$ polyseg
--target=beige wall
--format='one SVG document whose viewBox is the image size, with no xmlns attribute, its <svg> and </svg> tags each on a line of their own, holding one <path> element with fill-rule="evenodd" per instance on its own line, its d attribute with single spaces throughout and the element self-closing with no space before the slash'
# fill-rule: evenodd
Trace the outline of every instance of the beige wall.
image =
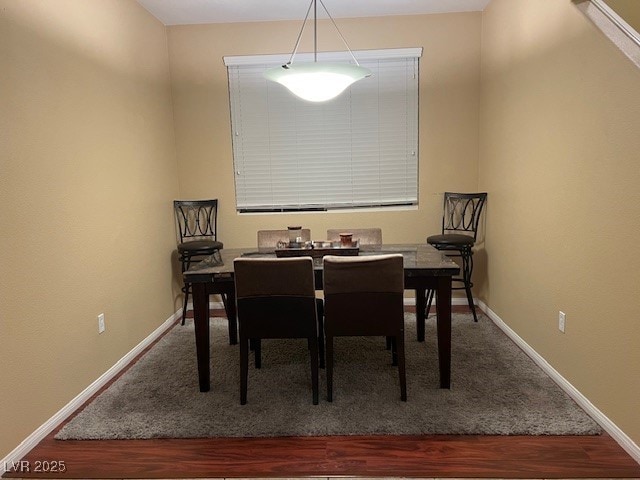
<svg viewBox="0 0 640 480">
<path fill-rule="evenodd" d="M 640 71 L 569 1 L 547 0 L 493 0 L 483 14 L 479 186 L 489 191 L 486 241 L 488 280 L 480 293 L 491 308 L 571 383 L 636 442 L 640 444 L 640 417 L 638 410 L 640 367 L 640 295 L 640 257 L 634 251 L 635 240 L 640 236 L 640 165 Z M 566 312 L 566 334 L 558 331 L 558 310 Z"/>
<path fill-rule="evenodd" d="M 175 312 L 171 259 L 175 241 L 171 202 L 178 190 L 173 133 L 166 34 L 164 26 L 131 0 L 3 0 L 0 10 L 0 266 L 0 379 L 0 458 L 4 456 Z M 105 312 L 107 331 L 98 336 L 96 316 Z"/>
<path fill-rule="evenodd" d="M 380 226 L 385 242 L 423 242 L 428 234 L 440 231 L 442 192 L 448 189 L 464 191 L 474 190 L 477 185 L 479 74 L 481 13 L 476 13 L 338 20 L 339 28 L 353 50 L 404 47 L 425 47 L 420 67 L 420 174 L 419 209 L 397 212 L 326 213 L 257 215 L 238 215 L 235 210 L 235 201 L 227 74 L 222 58 L 226 55 L 248 55 L 291 52 L 301 25 L 301 21 L 222 25 L 177 26 L 168 28 L 178 162 L 180 166 L 180 193 L 185 198 L 220 198 L 219 236 L 226 246 L 255 246 L 257 229 L 279 229 L 296 223 L 311 229 L 313 238 L 325 238 L 327 228 Z M 334 30 L 325 23 L 319 29 L 319 50 L 339 50 L 344 48 Z M 303 44 L 299 51 L 310 51 L 312 46 Z"/>
</svg>

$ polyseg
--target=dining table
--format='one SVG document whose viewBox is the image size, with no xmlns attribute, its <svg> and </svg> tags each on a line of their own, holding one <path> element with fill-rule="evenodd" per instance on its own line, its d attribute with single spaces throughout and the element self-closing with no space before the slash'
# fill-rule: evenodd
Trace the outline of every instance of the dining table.
<svg viewBox="0 0 640 480">
<path fill-rule="evenodd" d="M 451 384 L 451 311 L 452 277 L 459 274 L 460 266 L 442 252 L 427 244 L 384 244 L 380 245 L 364 245 L 358 248 L 357 255 L 401 254 L 403 259 L 405 290 L 415 290 L 415 299 L 417 334 L 417 341 L 425 341 L 425 324 L 426 294 L 427 290 L 436 290 L 436 318 L 440 388 L 449 389 Z M 275 249 L 239 248 L 225 248 L 220 251 L 220 256 L 211 256 L 194 265 L 183 273 L 185 284 L 190 284 L 192 288 L 194 323 L 199 388 L 202 393 L 210 390 L 210 362 L 209 299 L 211 294 L 220 294 L 223 300 L 229 325 L 229 344 L 237 344 L 237 321 L 234 276 L 234 259 L 242 257 L 265 258 L 276 258 Z M 317 290 L 322 290 L 323 280 L 322 257 L 314 257 L 315 286 Z"/>
</svg>

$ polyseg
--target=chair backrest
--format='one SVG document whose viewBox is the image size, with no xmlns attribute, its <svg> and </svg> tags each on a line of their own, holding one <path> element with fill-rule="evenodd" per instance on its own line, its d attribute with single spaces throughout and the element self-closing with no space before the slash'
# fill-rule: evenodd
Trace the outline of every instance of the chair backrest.
<svg viewBox="0 0 640 480">
<path fill-rule="evenodd" d="M 327 294 L 365 292 L 374 293 L 403 293 L 404 285 L 403 258 L 401 254 L 385 254 L 383 255 L 344 256 L 327 255 L 323 259 L 324 270 L 323 275 L 324 279 L 323 290 Z"/>
<path fill-rule="evenodd" d="M 240 258 L 234 259 L 234 268 L 237 299 L 273 296 L 288 296 L 309 297 L 315 299 L 315 284 L 312 257 L 274 258 Z"/>
<path fill-rule="evenodd" d="M 354 256 L 325 256 L 323 260 L 324 270 L 325 329 L 333 335 L 393 335 L 394 330 L 401 328 L 404 323 L 403 300 L 404 282 L 403 259 L 401 254 L 390 254 L 388 255 Z"/>
<path fill-rule="evenodd" d="M 353 233 L 353 241 L 358 240 L 360 245 L 382 245 L 382 228 L 361 228 L 359 229 L 327 229 L 327 240 L 332 242 L 340 240 L 340 233 Z"/>
<path fill-rule="evenodd" d="M 279 242 L 289 243 L 289 232 L 286 228 L 282 230 L 259 230 L 257 233 L 257 245 L 259 249 L 264 249 L 268 248 L 275 249 L 278 245 Z M 302 242 L 309 241 L 311 238 L 310 229 L 302 229 L 301 232 Z"/>
<path fill-rule="evenodd" d="M 316 305 L 313 261 L 311 257 L 271 258 L 269 259 L 241 258 L 234 260 L 237 313 L 241 337 L 256 338 L 297 338 L 317 335 L 318 323 Z"/>
<path fill-rule="evenodd" d="M 471 236 L 476 240 L 481 213 L 487 197 L 487 193 L 464 193 L 444 192 L 444 201 L 442 227 L 442 233 L 459 233 Z"/>
<path fill-rule="evenodd" d="M 174 200 L 174 209 L 176 217 L 177 227 L 179 238 L 179 243 L 197 240 L 217 240 L 217 221 L 218 199 L 212 199 L 210 200 Z"/>
</svg>

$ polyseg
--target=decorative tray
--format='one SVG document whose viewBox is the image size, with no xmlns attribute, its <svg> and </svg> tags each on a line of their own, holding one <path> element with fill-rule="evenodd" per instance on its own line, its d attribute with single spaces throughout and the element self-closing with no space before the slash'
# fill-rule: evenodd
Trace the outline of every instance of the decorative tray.
<svg viewBox="0 0 640 480">
<path fill-rule="evenodd" d="M 286 257 L 309 256 L 315 258 L 319 258 L 328 255 L 355 256 L 359 255 L 359 246 L 358 241 L 353 241 L 350 247 L 341 245 L 336 246 L 320 247 L 314 247 L 312 244 L 299 247 L 291 247 L 277 248 L 275 251 L 277 257 Z"/>
</svg>

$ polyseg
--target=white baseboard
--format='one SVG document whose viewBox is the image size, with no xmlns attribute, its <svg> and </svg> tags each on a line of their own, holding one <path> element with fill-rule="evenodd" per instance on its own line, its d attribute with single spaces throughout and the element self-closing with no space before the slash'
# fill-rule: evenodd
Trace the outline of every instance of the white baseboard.
<svg viewBox="0 0 640 480">
<path fill-rule="evenodd" d="M 42 425 L 33 432 L 2 460 L 0 465 L 6 466 L 15 464 L 21 459 L 49 434 L 104 386 L 132 362 L 134 358 L 161 336 L 177 319 L 181 318 L 181 308 L 169 318 L 98 378 Z M 0 475 L 6 472 L 0 471 Z"/>
<path fill-rule="evenodd" d="M 483 302 L 479 300 L 478 305 L 481 310 L 515 343 L 547 374 L 579 405 L 624 449 L 636 462 L 640 463 L 640 447 L 601 411 L 596 407 L 577 389 L 560 374 L 539 354 L 518 335 L 494 312 Z"/>
</svg>

